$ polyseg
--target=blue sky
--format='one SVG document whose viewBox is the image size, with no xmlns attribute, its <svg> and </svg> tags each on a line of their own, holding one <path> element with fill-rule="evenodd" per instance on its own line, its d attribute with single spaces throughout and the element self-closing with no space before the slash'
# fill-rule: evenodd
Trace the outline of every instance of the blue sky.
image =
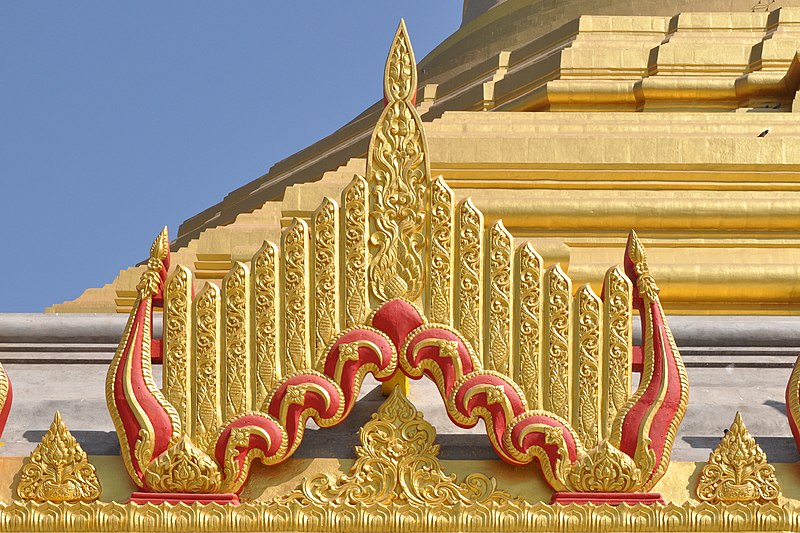
<svg viewBox="0 0 800 533">
<path fill-rule="evenodd" d="M 223 2 L 4 1 L 0 6 L 0 178 L 0 218 L 3 242 L 0 260 L 0 312 L 38 312 L 51 304 L 76 298 L 85 289 L 111 282 L 119 270 L 142 260 L 159 228 L 168 225 L 174 237 L 180 222 L 219 201 L 226 193 L 265 173 L 273 164 L 340 127 L 381 97 L 383 64 L 399 18 L 405 17 L 418 61 L 459 27 L 462 2 L 457 0 L 395 1 L 263 1 Z"/>
</svg>

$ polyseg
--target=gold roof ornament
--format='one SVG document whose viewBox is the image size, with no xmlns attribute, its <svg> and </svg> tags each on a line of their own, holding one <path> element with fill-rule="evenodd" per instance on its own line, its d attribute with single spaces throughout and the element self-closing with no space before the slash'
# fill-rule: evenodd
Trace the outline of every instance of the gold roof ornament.
<svg viewBox="0 0 800 533">
<path fill-rule="evenodd" d="M 101 487 L 94 468 L 89 462 L 86 454 L 63 422 L 60 413 L 56 411 L 52 424 L 30 456 L 29 462 L 23 466 L 17 492 L 20 499 L 41 502 L 91 502 L 97 500 L 101 493 Z"/>
<path fill-rule="evenodd" d="M 348 475 L 336 476 L 324 473 L 306 479 L 301 487 L 273 501 L 268 507 L 290 507 L 296 515 L 295 520 L 302 524 L 304 515 L 330 514 L 334 516 L 356 507 L 393 507 L 398 515 L 410 514 L 419 506 L 424 506 L 431 514 L 447 520 L 454 520 L 454 513 L 469 513 L 487 506 L 523 506 L 526 502 L 496 489 L 496 480 L 481 473 L 470 474 L 461 484 L 453 476 L 445 473 L 438 459 L 439 447 L 435 442 L 436 431 L 407 398 L 400 387 L 396 387 L 368 422 L 360 430 L 360 445 L 356 447 L 357 459 Z"/>
<path fill-rule="evenodd" d="M 267 242 L 248 265 L 236 261 L 220 287 L 210 282 L 195 296 L 191 272 L 177 267 L 168 278 L 170 256 L 166 231 L 156 239 L 129 323 L 107 374 L 107 403 L 119 437 L 123 459 L 132 480 L 147 493 L 189 492 L 188 501 L 203 501 L 198 495 L 240 493 L 256 459 L 269 466 L 287 461 L 301 443 L 309 417 L 321 428 L 340 424 L 352 410 L 367 372 L 386 386 L 424 377 L 434 380 L 449 420 L 467 429 L 483 422 L 491 447 L 505 461 L 516 466 L 539 462 L 546 481 L 559 494 L 557 502 L 586 501 L 586 493 L 605 494 L 597 501 L 619 502 L 663 501 L 652 489 L 667 470 L 675 434 L 688 404 L 688 382 L 681 358 L 667 324 L 643 245 L 633 231 L 629 235 L 624 267 L 611 266 L 599 295 L 586 284 L 573 293 L 573 281 L 559 264 L 547 267 L 530 243 L 518 242 L 501 220 L 490 221 L 468 197 L 458 202 L 444 179 L 431 176 L 424 126 L 415 106 L 416 64 L 405 24 L 401 21 L 392 43 L 384 74 L 386 105 L 371 138 L 365 178 L 356 176 L 337 198 L 325 198 L 308 221 L 296 217 L 284 229 L 279 247 Z M 641 380 L 635 392 L 631 389 L 633 310 L 643 321 Z M 161 345 L 164 353 L 164 394 L 152 380 L 151 353 Z M 152 309 L 164 304 L 164 337 L 161 344 L 152 341 Z M 175 477 L 192 470 L 193 479 Z"/>
<path fill-rule="evenodd" d="M 780 495 L 780 488 L 776 479 L 774 467 L 768 463 L 767 456 L 748 431 L 738 411 L 731 426 L 714 451 L 710 454 L 708 462 L 703 468 L 697 486 L 697 495 L 700 500 L 711 503 L 747 503 L 756 502 L 763 503 L 776 501 Z"/>
</svg>

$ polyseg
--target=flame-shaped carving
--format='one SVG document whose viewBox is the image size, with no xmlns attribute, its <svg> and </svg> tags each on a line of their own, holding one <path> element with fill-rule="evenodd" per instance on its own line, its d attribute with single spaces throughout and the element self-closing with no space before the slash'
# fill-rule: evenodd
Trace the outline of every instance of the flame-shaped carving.
<svg viewBox="0 0 800 533">
<path fill-rule="evenodd" d="M 373 209 L 370 213 L 370 242 L 373 252 L 368 271 L 372 281 L 371 290 L 374 304 L 400 297 L 415 302 L 422 294 L 423 281 L 427 272 L 424 253 L 425 217 L 429 207 L 428 188 L 429 165 L 427 143 L 423 131 L 422 121 L 413 104 L 416 93 L 416 66 L 405 24 L 401 21 L 394 39 L 385 70 L 385 96 L 387 104 L 372 135 L 367 166 L 367 179 L 373 184 L 370 191 Z"/>
<path fill-rule="evenodd" d="M 528 242 L 515 251 L 513 237 L 499 221 L 487 230 L 482 212 L 469 200 L 453 206 L 454 196 L 442 179 L 435 181 L 437 220 L 431 220 L 429 164 L 422 122 L 413 105 L 417 73 L 405 29 L 401 22 L 384 74 L 387 105 L 370 144 L 368 179 L 357 178 L 343 192 L 342 211 L 334 200 L 325 200 L 311 226 L 297 218 L 285 230 L 280 249 L 268 244 L 254 258 L 251 277 L 245 264 L 237 264 L 220 290 L 210 283 L 194 298 L 191 330 L 194 376 L 174 375 L 192 390 L 192 422 L 184 422 L 151 380 L 151 307 L 160 304 L 170 258 L 166 231 L 157 239 L 139 286 L 139 297 L 108 375 L 107 398 L 129 474 L 144 490 L 240 491 L 255 459 L 269 465 L 286 461 L 300 445 L 308 418 L 322 428 L 338 424 L 351 413 L 366 373 L 383 382 L 402 376 L 435 381 L 450 420 L 468 429 L 483 421 L 492 447 L 504 461 L 520 465 L 538 461 L 549 484 L 558 491 L 614 491 L 622 493 L 650 490 L 665 472 L 676 431 L 686 408 L 688 392 L 686 373 L 666 322 L 643 246 L 632 232 L 626 250 L 625 271 L 614 268 L 601 298 L 586 286 L 574 297 L 568 274 L 558 265 L 546 269 Z M 631 306 L 638 309 L 643 321 L 644 368 L 637 392 L 629 394 Z M 446 285 L 429 292 L 418 309 L 423 286 L 431 279 Z M 198 479 L 180 477 L 194 471 Z"/>
<path fill-rule="evenodd" d="M 182 428 L 177 410 L 168 402 L 153 381 L 151 367 L 152 325 L 153 303 L 161 299 L 169 265 L 169 244 L 166 226 L 153 243 L 146 269 L 137 287 L 138 295 L 119 346 L 109 368 L 106 381 L 106 402 L 120 440 L 123 460 L 129 474 L 138 486 L 144 487 L 144 472 L 151 461 L 165 451 L 180 438 Z"/>
</svg>

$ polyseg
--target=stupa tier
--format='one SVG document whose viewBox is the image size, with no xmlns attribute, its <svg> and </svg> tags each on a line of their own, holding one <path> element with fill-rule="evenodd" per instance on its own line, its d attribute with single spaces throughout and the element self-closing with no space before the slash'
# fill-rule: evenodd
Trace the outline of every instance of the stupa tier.
<svg viewBox="0 0 800 533">
<path fill-rule="evenodd" d="M 664 302 L 671 314 L 797 314 L 800 308 L 800 223 L 798 87 L 800 82 L 800 2 L 735 2 L 557 2 L 466 2 L 464 25 L 419 63 L 420 85 L 415 106 L 426 125 L 432 173 L 443 176 L 459 200 L 469 197 L 485 215 L 487 225 L 501 217 L 517 239 L 530 239 L 548 266 L 559 262 L 576 283 L 598 283 L 630 228 L 635 228 L 650 252 Z M 308 220 L 324 196 L 333 196 L 357 173 L 364 173 L 368 139 L 383 105 L 378 102 L 340 130 L 274 166 L 268 174 L 235 191 L 218 204 L 184 222 L 172 244 L 174 262 L 193 267 L 198 285 L 207 280 L 219 283 L 235 261 L 248 261 L 266 239 L 275 241 L 294 216 Z M 88 289 L 76 300 L 50 306 L 48 312 L 129 312 L 143 267 L 131 267 L 106 286 Z"/>
</svg>

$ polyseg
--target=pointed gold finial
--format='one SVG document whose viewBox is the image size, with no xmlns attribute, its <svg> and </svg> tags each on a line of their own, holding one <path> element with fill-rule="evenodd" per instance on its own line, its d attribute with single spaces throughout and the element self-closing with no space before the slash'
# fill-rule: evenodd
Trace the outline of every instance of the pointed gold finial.
<svg viewBox="0 0 800 533">
<path fill-rule="evenodd" d="M 154 241 L 150 250 L 150 258 L 160 261 L 166 258 L 166 257 L 169 252 L 168 226 L 164 226 L 164 227 Z"/>
<path fill-rule="evenodd" d="M 163 282 L 162 275 L 166 276 L 166 271 L 168 267 L 169 247 L 168 229 L 166 225 L 156 238 L 153 243 L 150 250 L 150 256 L 146 264 L 147 270 L 143 273 L 137 286 L 137 290 L 142 298 L 158 295 Z"/>
<path fill-rule="evenodd" d="M 421 298 L 427 271 L 425 240 L 426 218 L 429 207 L 430 164 L 426 139 L 421 118 L 414 106 L 417 84 L 416 64 L 405 24 L 401 21 L 391 46 L 384 72 L 384 86 L 386 105 L 372 134 L 367 159 L 367 178 L 370 194 L 369 200 L 370 262 L 368 269 L 371 304 L 373 308 L 391 299 L 402 298 L 414 302 Z"/>
<path fill-rule="evenodd" d="M 29 462 L 22 468 L 20 481 L 16 492 L 21 499 L 42 502 L 75 502 L 79 501 L 90 502 L 99 499 L 101 487 L 94 468 L 88 461 L 87 456 L 62 420 L 60 413 L 56 411 L 52 424 L 30 456 Z"/>
<path fill-rule="evenodd" d="M 403 100 L 410 100 L 413 104 L 416 98 L 417 82 L 417 75 L 416 62 L 404 20 L 401 19 L 391 46 L 384 73 L 384 93 L 387 103 Z"/>
<path fill-rule="evenodd" d="M 774 467 L 768 464 L 766 455 L 744 425 L 741 415 L 738 411 L 730 428 L 717 447 L 710 455 L 707 464 L 703 467 L 697 487 L 697 495 L 700 500 L 712 503 L 746 503 L 755 502 L 764 503 L 777 500 L 780 495 L 780 489 L 775 474 Z"/>
<path fill-rule="evenodd" d="M 646 250 L 634 230 L 630 230 L 628 241 L 626 248 L 627 255 L 635 271 L 633 278 L 635 279 L 640 295 L 654 301 L 658 299 L 659 289 L 649 269 Z"/>
</svg>

